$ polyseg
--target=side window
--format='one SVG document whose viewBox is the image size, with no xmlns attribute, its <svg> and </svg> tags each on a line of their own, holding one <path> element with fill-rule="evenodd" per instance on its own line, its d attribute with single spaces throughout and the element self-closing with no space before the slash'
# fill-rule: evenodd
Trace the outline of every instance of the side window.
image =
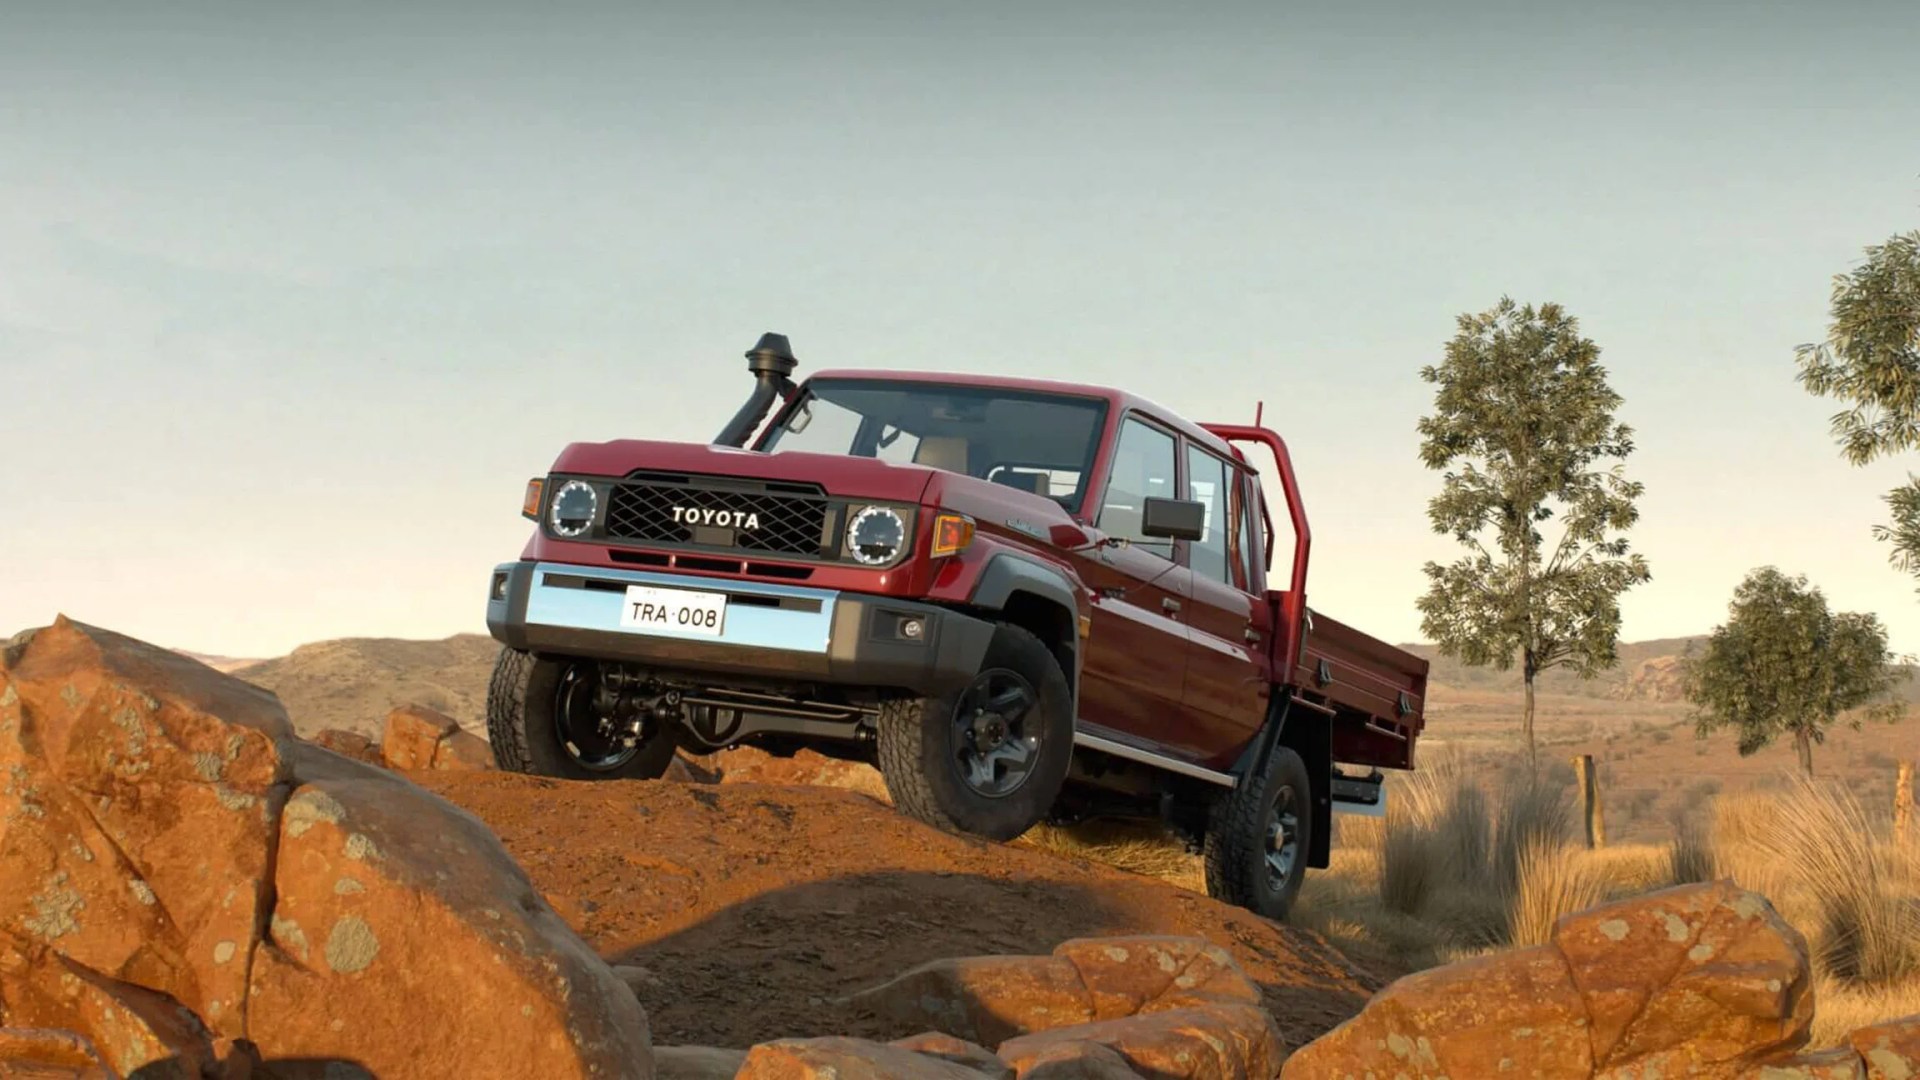
<svg viewBox="0 0 1920 1080">
<path fill-rule="evenodd" d="M 1235 487 L 1237 505 L 1234 512 L 1235 534 L 1232 552 L 1237 582 L 1244 590 L 1252 591 L 1261 579 L 1259 569 L 1264 563 L 1264 542 L 1260 535 L 1260 490 L 1257 476 L 1249 472 L 1239 477 Z"/>
<path fill-rule="evenodd" d="M 1141 531 L 1145 497 L 1175 498 L 1176 462 L 1175 440 L 1172 436 L 1136 419 L 1128 419 L 1123 425 L 1114 451 L 1111 472 L 1097 522 L 1102 531 L 1168 558 L 1172 556 L 1172 541 L 1145 537 Z"/>
<path fill-rule="evenodd" d="M 1204 537 L 1189 546 L 1191 568 L 1196 575 L 1225 583 L 1231 583 L 1227 545 L 1228 516 L 1228 466 L 1225 461 L 1195 446 L 1188 446 L 1187 451 L 1189 499 L 1202 503 L 1204 509 Z"/>
</svg>

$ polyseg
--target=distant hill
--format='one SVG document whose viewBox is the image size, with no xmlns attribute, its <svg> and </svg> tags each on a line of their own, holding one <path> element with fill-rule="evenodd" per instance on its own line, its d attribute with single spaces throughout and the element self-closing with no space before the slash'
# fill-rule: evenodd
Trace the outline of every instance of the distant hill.
<svg viewBox="0 0 1920 1080">
<path fill-rule="evenodd" d="M 1667 703 L 1680 701 L 1679 659 L 1689 645 L 1704 646 L 1706 635 L 1622 643 L 1618 648 L 1618 664 L 1588 680 L 1565 668 L 1554 668 L 1542 673 L 1535 683 L 1538 693 L 1615 700 Z M 1520 694 L 1523 688 L 1522 674 L 1517 664 L 1505 672 L 1492 667 L 1477 668 L 1441 655 L 1435 645 L 1413 643 L 1398 646 L 1430 661 L 1430 682 L 1449 688 L 1465 691 Z"/>
<path fill-rule="evenodd" d="M 347 638 L 302 645 L 284 657 L 251 663 L 231 671 L 234 676 L 274 692 L 285 705 L 299 733 L 308 734 L 327 728 L 338 728 L 376 735 L 389 710 L 405 704 L 420 704 L 448 714 L 470 730 L 484 732 L 485 689 L 500 646 L 487 635 L 463 634 L 439 640 L 379 638 Z"/>
<path fill-rule="evenodd" d="M 1682 703 L 1681 663 L 1689 645 L 1697 650 L 1706 646 L 1707 635 L 1623 643 L 1617 648 L 1618 663 L 1587 681 L 1568 669 L 1556 668 L 1542 673 L 1536 682 L 1537 693 L 1633 702 Z M 1518 664 L 1505 672 L 1491 667 L 1476 668 L 1440 655 L 1436 646 L 1425 644 L 1402 644 L 1398 647 L 1430 660 L 1430 682 L 1443 688 L 1435 697 L 1444 697 L 1447 690 L 1520 695 L 1524 687 Z M 1920 673 L 1911 673 L 1897 695 L 1907 703 L 1920 704 Z"/>
</svg>

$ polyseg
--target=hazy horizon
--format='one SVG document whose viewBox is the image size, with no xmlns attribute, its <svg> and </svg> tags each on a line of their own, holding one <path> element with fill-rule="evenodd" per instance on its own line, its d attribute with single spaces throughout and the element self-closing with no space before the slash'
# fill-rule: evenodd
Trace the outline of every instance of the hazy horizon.
<svg viewBox="0 0 1920 1080">
<path fill-rule="evenodd" d="M 1900 652 L 1920 653 L 1920 595 L 1869 534 L 1915 456 L 1853 469 L 1826 430 L 1838 406 L 1797 386 L 1793 346 L 1824 336 L 1831 279 L 1892 233 L 1920 226 L 1920 5 L 1894 2 L 1725 6 L 1363 3 L 1339 6 L 1121 4 L 916 6 L 844 1 L 809 11 L 771 4 L 285 7 L 198 2 L 151 10 L 79 3 L 14 16 L 0 45 L 0 474 L 0 634 L 67 615 L 178 648 L 264 658 L 317 639 L 482 633 L 487 570 L 521 552 L 520 488 L 573 439 L 710 439 L 749 388 L 741 354 L 766 329 L 789 334 L 803 366 L 964 369 L 1112 382 L 1199 419 L 1251 419 L 1257 399 L 1292 447 L 1315 533 L 1310 603 L 1386 641 L 1418 641 L 1422 562 L 1457 557 L 1424 516 L 1440 477 L 1420 467 L 1414 424 L 1432 402 L 1418 369 L 1438 360 L 1458 316 L 1513 298 L 1563 303 L 1597 343 L 1639 445 L 1625 469 L 1647 487 L 1633 541 L 1655 576 L 1625 600 L 1625 642 L 1706 633 L 1747 571 L 1764 563 L 1807 574 L 1839 609 L 1877 611 Z"/>
</svg>

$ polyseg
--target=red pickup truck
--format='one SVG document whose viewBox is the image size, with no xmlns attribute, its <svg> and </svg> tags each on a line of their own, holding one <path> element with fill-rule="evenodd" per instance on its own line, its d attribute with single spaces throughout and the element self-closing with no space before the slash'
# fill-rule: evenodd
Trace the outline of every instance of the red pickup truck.
<svg viewBox="0 0 1920 1080">
<path fill-rule="evenodd" d="M 1191 423 L 1148 401 L 1112 389 L 1035 380 L 887 371 L 823 371 L 796 385 L 788 339 L 768 333 L 747 356 L 755 390 L 711 445 L 629 440 L 571 444 L 527 489 L 522 513 L 538 524 L 519 560 L 494 568 L 486 622 L 502 648 L 488 694 L 489 737 L 502 766 L 572 779 L 658 777 L 679 747 L 705 753 L 752 741 L 779 754 L 801 747 L 878 764 L 897 809 L 942 829 L 1007 840 L 1040 823 L 1100 815 L 1155 815 L 1203 852 L 1209 893 L 1277 919 L 1287 911 L 1307 868 L 1327 866 L 1332 811 L 1382 812 L 1382 769 L 1411 769 L 1422 724 L 1427 662 L 1308 609 L 1305 590 L 1311 534 L 1284 442 L 1266 427 Z M 1270 453 L 1284 493 L 1283 531 L 1277 530 L 1248 449 Z M 1268 583 L 1279 540 L 1292 550 L 1285 582 Z"/>
</svg>

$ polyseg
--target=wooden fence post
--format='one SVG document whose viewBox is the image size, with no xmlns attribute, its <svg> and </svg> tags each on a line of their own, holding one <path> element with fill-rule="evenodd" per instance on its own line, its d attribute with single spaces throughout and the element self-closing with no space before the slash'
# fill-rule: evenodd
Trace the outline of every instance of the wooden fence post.
<svg viewBox="0 0 1920 1080">
<path fill-rule="evenodd" d="M 1604 820 L 1596 771 L 1592 754 L 1575 755 L 1572 760 L 1582 799 L 1586 846 L 1590 849 L 1598 849 L 1606 844 Z"/>
<path fill-rule="evenodd" d="M 1901 761 L 1898 766 L 1893 820 L 1895 835 L 1903 843 L 1908 837 L 1909 821 L 1913 804 L 1913 763 L 1909 761 Z"/>
</svg>

